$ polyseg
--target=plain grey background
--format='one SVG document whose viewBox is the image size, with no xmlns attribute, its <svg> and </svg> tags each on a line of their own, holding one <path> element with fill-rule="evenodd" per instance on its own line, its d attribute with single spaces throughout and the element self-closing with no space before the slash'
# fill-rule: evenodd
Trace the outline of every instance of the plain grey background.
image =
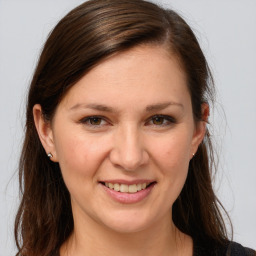
<svg viewBox="0 0 256 256">
<path fill-rule="evenodd" d="M 256 249 L 256 169 L 255 165 L 256 153 L 256 37 L 256 0 L 167 0 L 165 1 L 154 1 L 162 4 L 166 7 L 171 7 L 179 12 L 193 28 L 202 46 L 213 72 L 218 90 L 217 111 L 211 112 L 211 120 L 215 134 L 215 141 L 219 148 L 220 156 L 220 163 L 215 187 L 219 197 L 230 214 L 234 227 L 234 240 Z M 1 120 L 0 131 L 0 256 L 15 255 L 13 232 L 13 222 L 19 199 L 18 195 L 17 174 L 18 158 L 22 143 L 25 107 L 25 96 L 42 46 L 49 32 L 54 26 L 58 20 L 74 7 L 83 2 L 78 0 L 0 0 L 0 116 Z"/>
</svg>

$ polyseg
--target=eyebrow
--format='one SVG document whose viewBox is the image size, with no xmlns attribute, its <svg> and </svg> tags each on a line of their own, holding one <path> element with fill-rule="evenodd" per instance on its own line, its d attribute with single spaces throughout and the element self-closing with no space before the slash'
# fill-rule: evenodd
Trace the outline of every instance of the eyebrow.
<svg viewBox="0 0 256 256">
<path fill-rule="evenodd" d="M 90 109 L 106 112 L 115 112 L 114 109 L 108 106 L 100 104 L 79 104 L 79 103 L 75 105 L 70 108 L 69 110 L 74 110 L 80 108 Z"/>
<path fill-rule="evenodd" d="M 163 102 L 165 103 L 160 103 L 147 106 L 146 109 L 147 112 L 158 111 L 162 110 L 172 105 L 180 107 L 183 109 L 184 107 L 181 103 L 171 102 Z"/>
<path fill-rule="evenodd" d="M 105 105 L 99 104 L 80 104 L 78 103 L 70 108 L 69 110 L 74 110 L 80 108 L 91 109 L 105 112 L 109 112 L 112 113 L 117 111 L 113 109 L 114 108 Z M 180 107 L 183 109 L 184 108 L 183 104 L 175 102 L 164 102 L 162 103 L 158 103 L 146 106 L 145 110 L 147 111 L 145 112 L 159 111 L 164 109 L 172 105 Z"/>
</svg>

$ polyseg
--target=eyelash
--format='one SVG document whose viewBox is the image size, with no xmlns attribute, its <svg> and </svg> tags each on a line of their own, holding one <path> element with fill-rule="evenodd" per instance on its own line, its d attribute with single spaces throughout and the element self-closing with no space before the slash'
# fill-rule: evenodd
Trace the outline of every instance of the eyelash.
<svg viewBox="0 0 256 256">
<path fill-rule="evenodd" d="M 166 115 L 155 115 L 146 120 L 146 126 L 151 125 L 155 126 L 156 127 L 162 127 L 169 126 L 176 123 L 176 119 L 170 116 Z M 101 124 L 102 122 L 103 121 L 107 123 L 110 123 L 105 117 L 101 116 L 87 116 L 89 117 L 82 118 L 79 122 L 85 125 L 87 125 L 93 128 L 102 128 L 100 127 L 107 125 L 105 124 Z M 154 122 L 153 121 L 158 118 L 161 118 L 163 122 L 162 124 L 157 124 L 151 123 L 150 125 L 150 122 Z M 93 119 L 95 119 L 101 122 L 98 124 L 92 124 Z"/>
</svg>

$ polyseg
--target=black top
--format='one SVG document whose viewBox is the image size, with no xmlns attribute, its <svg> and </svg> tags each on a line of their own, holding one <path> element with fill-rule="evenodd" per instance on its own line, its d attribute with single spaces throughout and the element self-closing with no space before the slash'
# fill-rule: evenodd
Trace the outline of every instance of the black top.
<svg viewBox="0 0 256 256">
<path fill-rule="evenodd" d="M 193 256 L 256 256 L 256 252 L 253 250 L 242 246 L 242 245 L 235 242 L 228 242 L 223 245 L 211 243 L 204 244 L 200 243 L 198 243 L 194 241 L 194 243 Z"/>
</svg>

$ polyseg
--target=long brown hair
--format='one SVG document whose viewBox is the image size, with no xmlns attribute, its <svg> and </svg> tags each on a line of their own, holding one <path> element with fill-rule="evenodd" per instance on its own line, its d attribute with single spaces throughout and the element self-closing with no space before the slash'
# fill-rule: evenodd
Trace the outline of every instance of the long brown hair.
<svg viewBox="0 0 256 256">
<path fill-rule="evenodd" d="M 32 111 L 34 104 L 41 104 L 44 118 L 50 122 L 53 118 L 55 110 L 65 93 L 91 69 L 101 61 L 114 54 L 141 44 L 151 44 L 162 45 L 178 58 L 187 76 L 187 84 L 191 96 L 193 112 L 195 121 L 201 120 L 201 103 L 212 103 L 214 95 L 214 89 L 212 77 L 205 58 L 196 38 L 191 29 L 183 19 L 174 10 L 165 10 L 152 3 L 141 0 L 91 0 L 80 5 L 65 16 L 54 28 L 44 46 L 30 86 L 27 103 L 25 138 L 19 168 L 20 189 L 22 198 L 15 222 L 15 237 L 18 250 L 17 256 L 45 256 L 52 255 L 70 235 L 74 227 L 69 193 L 64 183 L 58 163 L 49 161 L 41 144 L 34 124 Z M 227 231 L 220 210 L 220 205 L 212 188 L 212 172 L 214 164 L 214 153 L 208 131 L 195 156 L 191 161 L 189 167 L 189 173 L 183 189 L 173 206 L 173 221 L 179 229 L 193 238 L 221 243 L 227 240 Z"/>
</svg>

